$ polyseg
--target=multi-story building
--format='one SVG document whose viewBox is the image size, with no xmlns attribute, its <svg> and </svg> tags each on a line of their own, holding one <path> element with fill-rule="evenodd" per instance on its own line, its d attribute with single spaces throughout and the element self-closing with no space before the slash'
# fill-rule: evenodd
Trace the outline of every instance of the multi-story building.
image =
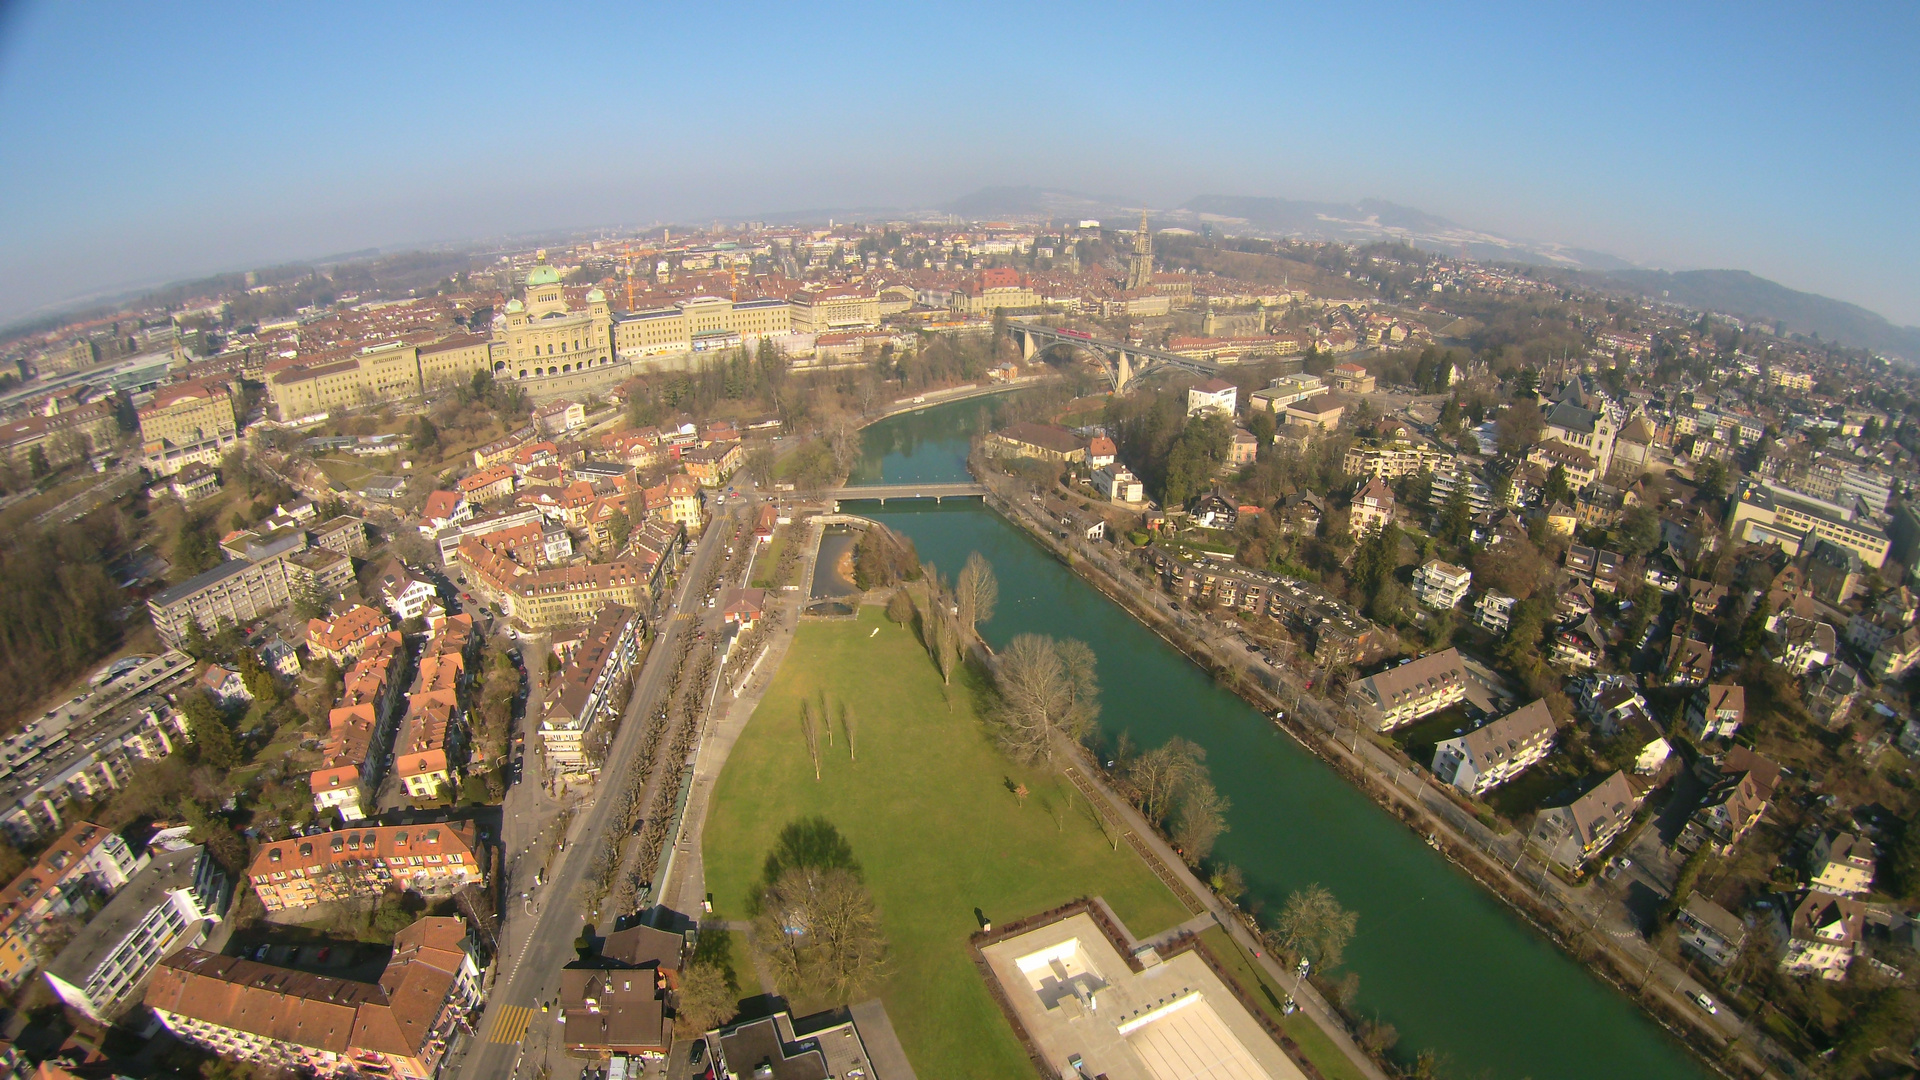
<svg viewBox="0 0 1920 1080">
<path fill-rule="evenodd" d="M 340 515 L 310 528 L 309 533 L 312 543 L 316 546 L 352 557 L 364 556 L 368 550 L 368 535 L 365 519 L 352 515 Z"/>
<path fill-rule="evenodd" d="M 458 1032 L 472 1033 L 472 1018 L 482 1000 L 481 971 L 464 924 L 456 918 L 428 917 L 395 934 L 393 954 L 376 984 L 308 974 L 189 947 L 165 959 L 155 972 L 144 1001 L 175 1036 L 224 1057 L 323 1078 L 392 1077 L 401 1080 L 430 1080 L 438 1074 L 448 1046 Z"/>
<path fill-rule="evenodd" d="M 833 331 L 876 326 L 880 324 L 880 298 L 878 293 L 856 285 L 838 285 L 803 288 L 789 298 L 792 328 L 795 332 L 816 335 Z"/>
<path fill-rule="evenodd" d="M 1355 683 L 1349 694 L 1353 707 L 1378 730 L 1387 731 L 1415 721 L 1465 699 L 1466 675 L 1462 659 L 1456 649 L 1450 648 L 1385 669 Z"/>
<path fill-rule="evenodd" d="M 1238 389 L 1234 384 L 1218 378 L 1214 378 L 1200 382 L 1187 390 L 1187 415 L 1211 414 L 1224 416 L 1230 419 L 1236 414 Z"/>
<path fill-rule="evenodd" d="M 984 436 L 982 451 L 993 457 L 1030 457 L 1062 463 L 1085 461 L 1087 443 L 1066 428 L 1055 425 L 1026 422 L 1018 422 Z"/>
<path fill-rule="evenodd" d="M 1021 311 L 1042 307 L 1042 300 L 1018 270 L 1010 267 L 996 267 L 980 271 L 972 280 L 953 291 L 950 302 L 954 313 L 961 315 L 989 315 L 998 310 Z"/>
<path fill-rule="evenodd" d="M 1866 521 L 1850 520 L 1847 509 L 1807 496 L 1790 493 L 1759 480 L 1750 480 L 1743 482 L 1734 502 L 1728 530 L 1737 541 L 1777 544 L 1791 556 L 1797 556 L 1804 550 L 1811 550 L 1817 538 L 1853 552 L 1868 567 L 1879 570 L 1884 564 L 1892 542 L 1887 532 Z"/>
<path fill-rule="evenodd" d="M 329 734 L 321 749 L 321 762 L 308 777 L 316 811 L 324 816 L 336 812 L 344 822 L 361 821 L 383 775 L 406 659 L 402 634 L 393 630 L 364 647 L 356 663 L 345 673 L 341 699 L 329 713 Z"/>
<path fill-rule="evenodd" d="M 82 404 L 61 404 L 58 398 L 51 399 L 43 412 L 20 419 L 0 422 L 0 457 L 22 465 L 28 463 L 35 448 L 39 448 L 52 466 L 62 465 L 113 443 L 118 434 L 114 398 L 104 397 Z"/>
<path fill-rule="evenodd" d="M 1332 373 L 1333 388 L 1343 392 L 1361 394 L 1370 394 L 1376 390 L 1376 378 L 1370 374 L 1364 366 L 1350 362 L 1334 366 Z"/>
<path fill-rule="evenodd" d="M 497 376 L 519 378 L 566 373 L 611 364 L 614 356 L 613 322 L 605 296 L 597 287 L 586 294 L 586 308 L 576 311 L 568 304 L 557 270 L 543 263 L 530 271 L 523 299 L 510 300 L 494 327 L 496 344 L 493 370 Z"/>
<path fill-rule="evenodd" d="M 394 753 L 395 772 L 408 796 L 415 799 L 438 799 L 450 794 L 453 783 L 459 726 L 463 716 L 459 694 L 465 671 L 466 653 L 473 640 L 471 616 L 463 614 L 446 620 L 422 650 Z"/>
<path fill-rule="evenodd" d="M 1861 896 L 1870 892 L 1877 865 L 1877 858 L 1873 844 L 1865 838 L 1849 833 L 1825 833 L 1815 843 L 1809 855 L 1810 884 L 1814 889 L 1841 896 Z"/>
<path fill-rule="evenodd" d="M 1542 849 L 1548 859 L 1570 871 L 1575 871 L 1604 849 L 1629 826 L 1641 800 L 1623 771 L 1616 771 L 1591 790 L 1568 805 L 1544 808 L 1539 811 L 1530 841 Z"/>
<path fill-rule="evenodd" d="M 1467 569 L 1436 559 L 1424 564 L 1415 576 L 1413 591 L 1421 603 L 1438 610 L 1454 609 L 1466 596 L 1471 582 L 1471 573 Z"/>
<path fill-rule="evenodd" d="M 47 967 L 44 977 L 64 1002 L 98 1022 L 110 1024 L 120 1005 L 127 1001 L 165 955 L 182 946 L 197 947 L 205 938 L 207 922 L 221 920 L 232 890 L 226 876 L 201 845 L 158 854 L 86 924 Z"/>
<path fill-rule="evenodd" d="M 1459 736 L 1437 743 L 1432 770 L 1436 777 L 1475 798 L 1513 778 L 1548 755 L 1554 747 L 1555 722 L 1544 700 L 1537 700 L 1505 716 Z"/>
<path fill-rule="evenodd" d="M 382 403 L 417 399 L 431 391 L 471 378 L 474 372 L 491 369 L 488 340 L 460 334 L 424 345 L 392 340 L 350 352 L 325 354 L 273 373 L 266 379 L 269 401 L 281 419 L 288 421 Z"/>
<path fill-rule="evenodd" d="M 1734 746 L 1720 761 L 1717 772 L 1699 807 L 1683 828 L 1674 846 L 1689 853 L 1706 844 L 1716 856 L 1726 856 L 1763 816 L 1780 777 L 1781 766 L 1743 746 Z"/>
<path fill-rule="evenodd" d="M 715 296 L 700 296 L 678 301 L 668 306 L 631 312 L 618 318 L 613 325 L 616 354 L 624 362 L 655 356 L 693 354 L 753 344 L 759 340 L 785 337 L 794 331 L 792 308 L 784 299 L 756 299 L 737 301 Z"/>
<path fill-rule="evenodd" d="M 190 625 L 197 624 L 209 634 L 222 618 L 239 624 L 254 620 L 287 604 L 293 598 L 287 558 L 305 548 L 304 536 L 298 545 L 273 545 L 261 550 L 259 559 L 249 557 L 230 559 L 217 567 L 155 594 L 148 602 L 151 620 L 161 639 L 170 647 L 177 647 L 186 639 Z"/>
<path fill-rule="evenodd" d="M 164 758 L 185 742 L 185 717 L 164 700 L 138 697 L 149 691 L 184 682 L 194 672 L 194 661 L 182 653 L 170 650 L 96 690 L 89 701 L 72 701 L 30 721 L 0 744 L 0 828 L 19 845 L 67 828 L 66 812 L 73 801 L 96 803 L 121 786 L 136 762 Z"/>
<path fill-rule="evenodd" d="M 595 726 L 612 719 L 625 700 L 621 692 L 629 670 L 639 655 L 641 620 L 637 614 L 623 607 L 607 606 L 570 651 L 557 678 L 551 680 L 544 698 L 540 728 L 547 766 L 556 773 L 583 772 L 594 767 L 586 751 L 586 741 Z"/>
<path fill-rule="evenodd" d="M 48 919 L 86 910 L 89 892 L 110 894 L 124 887 L 142 866 L 120 835 L 100 825 L 80 820 L 52 844 L 37 861 L 0 891 L 0 983 L 13 988 L 45 958 L 39 955 L 39 932 Z"/>
<path fill-rule="evenodd" d="M 410 825 L 352 828 L 268 843 L 256 853 L 248 872 L 256 893 L 268 912 L 308 907 L 318 903 L 357 898 L 376 898 L 391 887 L 433 896 L 448 894 L 487 877 L 474 826 L 469 820 Z"/>
<path fill-rule="evenodd" d="M 1851 961 L 1861 945 L 1866 906 L 1854 899 L 1817 890 L 1809 890 L 1794 909 L 1788 922 L 1787 942 L 1780 964 L 1781 970 L 1794 975 L 1816 975 L 1828 981 L 1843 981 Z"/>
<path fill-rule="evenodd" d="M 1356 538 L 1372 534 L 1393 521 L 1395 509 L 1395 501 L 1391 489 L 1378 477 L 1373 477 L 1355 495 L 1349 509 L 1349 530 Z"/>
<path fill-rule="evenodd" d="M 1373 477 L 1390 480 L 1427 471 L 1437 473 L 1451 462 L 1451 456 L 1435 447 L 1397 442 L 1371 446 L 1355 445 L 1348 450 L 1345 460 L 1345 470 L 1349 475 Z"/>
<path fill-rule="evenodd" d="M 740 466 L 744 457 L 740 441 L 727 441 L 715 443 L 683 452 L 681 460 L 690 476 L 703 486 L 714 487 L 722 485 Z"/>
<path fill-rule="evenodd" d="M 1608 410 L 1611 404 L 1590 393 L 1575 379 L 1568 382 L 1555 402 L 1547 408 L 1541 437 L 1544 444 L 1556 441 L 1581 452 L 1592 462 L 1597 477 L 1605 477 L 1611 468 L 1618 427 Z M 1592 482 L 1595 477 L 1590 477 L 1579 486 Z"/>
<path fill-rule="evenodd" d="M 1696 740 L 1711 738 L 1730 738 L 1744 721 L 1744 686 L 1732 684 L 1710 684 L 1704 688 L 1691 704 L 1688 713 L 1688 730 Z"/>
<path fill-rule="evenodd" d="M 331 613 L 326 617 L 310 619 L 307 628 L 307 644 L 310 655 L 323 657 L 343 666 L 356 657 L 367 644 L 385 634 L 391 629 L 390 617 L 383 611 L 369 606 L 357 604 L 343 612 Z"/>
<path fill-rule="evenodd" d="M 601 564 L 548 567 L 497 542 L 498 532 L 463 539 L 455 555 L 470 585 L 522 627 L 545 629 L 591 621 L 602 607 L 612 604 L 628 607 L 638 606 L 648 576 L 638 564 L 624 558 Z"/>
<path fill-rule="evenodd" d="M 225 384 L 186 382 L 165 386 L 156 391 L 152 401 L 137 412 L 142 440 L 150 454 L 157 449 L 192 446 L 207 442 L 225 446 L 238 439 L 239 419 L 232 393 Z"/>
<path fill-rule="evenodd" d="M 1680 945 L 1718 968 L 1724 968 L 1738 956 L 1747 936 L 1747 929 L 1739 918 L 1695 891 L 1690 895 L 1674 920 Z"/>
<path fill-rule="evenodd" d="M 1518 602 L 1516 598 L 1495 590 L 1488 590 L 1479 597 L 1473 608 L 1473 616 L 1475 623 L 1491 633 L 1504 636 L 1510 627 L 1511 613 Z"/>
<path fill-rule="evenodd" d="M 1091 482 L 1111 502 L 1139 503 L 1144 500 L 1143 483 L 1123 465 L 1115 462 L 1094 472 Z"/>
</svg>

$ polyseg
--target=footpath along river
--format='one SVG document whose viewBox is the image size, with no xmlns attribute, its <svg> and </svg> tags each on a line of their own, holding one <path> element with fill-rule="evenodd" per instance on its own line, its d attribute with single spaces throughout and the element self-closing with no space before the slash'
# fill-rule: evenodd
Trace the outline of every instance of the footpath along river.
<svg viewBox="0 0 1920 1080">
<path fill-rule="evenodd" d="M 999 609 L 982 634 L 996 649 L 1023 631 L 1082 639 L 1098 653 L 1103 727 L 1110 735 L 1126 730 L 1143 747 L 1179 734 L 1204 747 L 1215 784 L 1232 804 L 1216 854 L 1243 869 L 1253 902 L 1276 911 L 1291 891 L 1317 881 L 1360 916 L 1343 970 L 1360 975 L 1357 1007 L 1397 1028 L 1401 1057 L 1429 1048 L 1441 1054 L 1443 1075 L 1511 1080 L 1698 1080 L 1707 1074 L 1680 1046 L 1629 1002 L 1589 973 L 1240 699 L 1220 689 L 1185 657 L 1072 573 L 1024 534 L 973 500 L 923 501 L 853 502 L 845 509 L 873 517 L 913 539 L 923 559 L 951 574 L 977 549 L 993 564 L 1000 586 Z M 970 401 L 890 418 L 865 431 L 866 458 L 854 471 L 855 483 L 964 480 L 968 440 L 983 414 L 982 403 Z"/>
</svg>

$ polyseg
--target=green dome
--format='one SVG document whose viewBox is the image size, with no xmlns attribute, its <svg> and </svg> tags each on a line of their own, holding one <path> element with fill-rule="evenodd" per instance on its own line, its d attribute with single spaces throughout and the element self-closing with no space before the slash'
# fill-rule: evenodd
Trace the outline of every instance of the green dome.
<svg viewBox="0 0 1920 1080">
<path fill-rule="evenodd" d="M 605 301 L 605 296 L 601 289 L 595 288 L 588 293 L 586 298 L 589 303 L 600 303 Z"/>
<path fill-rule="evenodd" d="M 551 285 L 559 281 L 558 271 L 551 266 L 542 263 L 531 270 L 527 280 L 529 286 Z"/>
</svg>

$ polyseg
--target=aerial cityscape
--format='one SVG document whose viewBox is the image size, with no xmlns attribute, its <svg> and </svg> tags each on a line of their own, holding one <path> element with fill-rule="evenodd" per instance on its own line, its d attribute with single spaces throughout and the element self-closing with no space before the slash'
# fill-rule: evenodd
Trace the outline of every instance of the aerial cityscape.
<svg viewBox="0 0 1920 1080">
<path fill-rule="evenodd" d="M 0 251 L 0 1079 L 903 1080 L 1887 1079 L 1920 1075 L 1920 331 L 1913 10 L 1778 14 L 1536 15 L 1381 9 L 1374 41 L 1329 12 L 1212 8 L 1165 27 L 1132 10 L 842 12 L 843 30 L 799 11 L 122 10 L 27 3 L 0 8 L 0 143 L 11 151 Z M 1730 93 L 1719 77 L 1783 49 L 1843 70 Z"/>
</svg>

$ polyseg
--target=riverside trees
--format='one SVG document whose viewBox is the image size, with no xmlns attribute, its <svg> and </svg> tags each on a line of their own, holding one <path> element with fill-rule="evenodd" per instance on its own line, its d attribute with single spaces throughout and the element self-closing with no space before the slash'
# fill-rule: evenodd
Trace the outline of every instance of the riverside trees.
<svg viewBox="0 0 1920 1080">
<path fill-rule="evenodd" d="M 1042 635 L 1024 634 L 1015 637 L 999 655 L 994 674 L 1000 701 L 992 714 L 996 735 L 1003 749 L 1014 759 L 1027 763 L 1052 759 L 1055 738 L 1079 741 L 1091 730 L 1098 713 L 1098 689 L 1092 650 L 1078 641 L 1060 642 Z"/>
</svg>

